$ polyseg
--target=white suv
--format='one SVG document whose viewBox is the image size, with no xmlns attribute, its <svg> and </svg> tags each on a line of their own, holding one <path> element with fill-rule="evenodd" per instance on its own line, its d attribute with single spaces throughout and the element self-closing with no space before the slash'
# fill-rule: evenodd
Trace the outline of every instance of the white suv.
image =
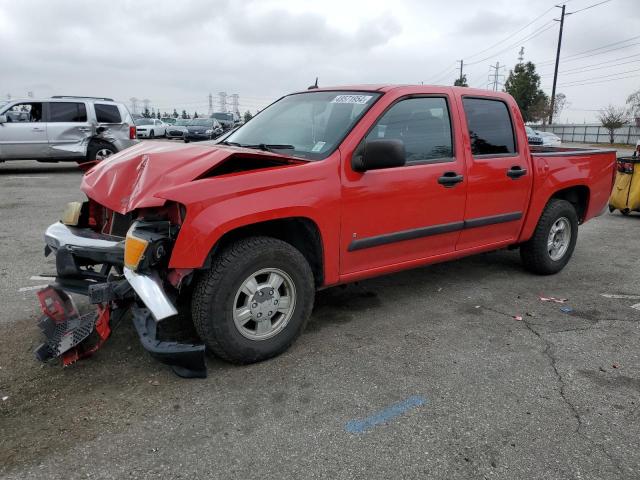
<svg viewBox="0 0 640 480">
<path fill-rule="evenodd" d="M 31 99 L 11 101 L 0 105 L 0 163 L 7 160 L 30 159 L 41 161 L 76 161 L 80 163 L 99 161 L 136 143 L 136 128 L 126 105 L 106 98 L 54 96 L 48 99 L 38 100 Z"/>
</svg>

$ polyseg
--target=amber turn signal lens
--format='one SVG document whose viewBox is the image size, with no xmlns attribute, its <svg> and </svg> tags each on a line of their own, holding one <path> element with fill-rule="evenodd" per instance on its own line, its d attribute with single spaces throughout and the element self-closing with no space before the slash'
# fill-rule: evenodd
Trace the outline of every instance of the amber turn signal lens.
<svg viewBox="0 0 640 480">
<path fill-rule="evenodd" d="M 129 233 L 128 232 L 125 242 L 125 246 L 124 263 L 126 267 L 132 270 L 136 270 L 144 255 L 146 249 L 148 245 L 147 241 L 136 237 Z"/>
<path fill-rule="evenodd" d="M 61 222 L 66 225 L 71 226 L 77 226 L 81 212 L 82 206 L 81 202 L 69 202 L 65 207 L 62 217 Z"/>
</svg>

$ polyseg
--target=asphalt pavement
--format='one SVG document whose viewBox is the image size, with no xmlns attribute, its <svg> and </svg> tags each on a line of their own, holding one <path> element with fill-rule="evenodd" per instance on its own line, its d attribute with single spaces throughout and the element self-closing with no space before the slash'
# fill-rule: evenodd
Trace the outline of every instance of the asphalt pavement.
<svg viewBox="0 0 640 480">
<path fill-rule="evenodd" d="M 194 478 L 249 479 L 266 478 L 381 479 L 640 479 L 640 324 L 640 215 L 605 214 L 581 227 L 574 257 L 560 274 L 542 278 L 523 271 L 517 251 L 501 251 L 405 272 L 319 292 L 308 329 L 287 353 L 269 361 L 239 368 L 210 358 L 208 379 L 183 380 L 149 357 L 140 345 L 132 325 L 122 324 L 95 357 L 64 369 L 57 363 L 40 365 L 31 353 L 40 341 L 35 287 L 47 283 L 38 276 L 53 272 L 54 264 L 43 256 L 42 232 L 59 217 L 65 202 L 84 198 L 78 189 L 81 175 L 73 164 L 41 164 L 23 161 L 0 164 L 0 473 L 2 479 L 81 478 Z M 563 304 L 539 298 L 568 299 Z"/>
</svg>

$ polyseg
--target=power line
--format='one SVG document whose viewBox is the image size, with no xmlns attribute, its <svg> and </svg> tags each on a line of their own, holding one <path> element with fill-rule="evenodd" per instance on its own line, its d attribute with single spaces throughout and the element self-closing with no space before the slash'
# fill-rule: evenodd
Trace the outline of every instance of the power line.
<svg viewBox="0 0 640 480">
<path fill-rule="evenodd" d="M 616 65 L 606 65 L 612 63 L 629 58 L 632 58 L 640 56 L 640 54 L 636 54 L 627 56 L 592 64 L 583 65 L 583 66 L 560 71 L 560 73 L 566 73 L 588 71 L 589 67 L 595 67 L 599 65 L 604 65 L 604 66 L 598 68 L 608 68 L 612 66 L 618 66 Z M 540 76 L 548 76 L 553 72 L 547 72 L 545 73 L 540 73 Z M 634 60 L 630 62 L 640 61 L 640 60 Z M 624 63 L 630 63 L 629 61 Z M 623 63 L 617 64 L 622 65 Z M 592 69 L 595 70 L 596 68 Z"/>
<path fill-rule="evenodd" d="M 565 15 L 572 15 L 595 7 L 609 2 L 613 0 L 605 0 L 600 2 L 578 10 L 571 12 L 570 12 Z"/>
<path fill-rule="evenodd" d="M 485 62 L 492 59 L 501 54 L 517 46 L 527 42 L 540 35 L 548 30 L 554 26 L 553 21 L 551 20 L 540 27 L 530 34 L 515 42 L 506 47 L 500 51 L 496 52 L 489 56 L 480 60 L 473 62 L 467 63 L 468 66 L 470 66 Z"/>
<path fill-rule="evenodd" d="M 599 47 L 587 50 L 574 54 L 569 55 L 565 57 L 565 61 L 568 61 L 568 59 L 586 54 L 600 50 L 617 45 L 640 38 L 640 35 L 626 39 Z M 554 63 L 556 59 L 552 59 L 536 63 L 538 65 L 542 65 Z M 640 43 L 630 45 L 622 46 L 618 48 L 609 50 L 610 51 L 627 48 L 635 45 L 639 45 Z M 607 53 L 606 51 L 601 53 Z M 599 55 L 599 53 L 593 55 Z"/>
<path fill-rule="evenodd" d="M 591 82 L 578 83 L 566 84 L 561 84 L 558 86 L 565 88 L 577 87 L 578 86 L 593 85 L 612 82 L 612 81 L 616 81 L 625 79 L 636 78 L 640 77 L 640 75 L 629 75 L 631 76 L 626 76 L 615 78 L 613 78 Z"/>
<path fill-rule="evenodd" d="M 574 75 L 579 74 L 585 72 L 593 71 L 615 67 L 640 62 L 640 58 L 636 60 L 633 60 L 610 65 L 606 65 L 593 68 L 585 68 L 587 67 L 580 68 L 564 71 L 558 72 L 567 75 Z M 551 74 L 549 73 L 545 74 L 540 74 L 541 77 L 547 77 Z"/>
<path fill-rule="evenodd" d="M 618 75 L 622 75 L 631 73 L 640 72 L 640 68 L 638 69 L 630 70 L 628 71 L 618 72 L 606 75 L 599 76 L 572 81 L 564 84 L 562 85 L 570 85 L 570 84 L 601 79 L 618 76 Z"/>
<path fill-rule="evenodd" d="M 476 54 L 466 56 L 467 59 L 470 59 L 488 51 L 497 46 L 512 38 L 519 33 L 537 21 L 548 13 L 553 10 L 554 6 L 552 6 L 537 17 L 518 30 L 509 35 L 498 42 L 480 51 L 475 53 Z"/>
</svg>

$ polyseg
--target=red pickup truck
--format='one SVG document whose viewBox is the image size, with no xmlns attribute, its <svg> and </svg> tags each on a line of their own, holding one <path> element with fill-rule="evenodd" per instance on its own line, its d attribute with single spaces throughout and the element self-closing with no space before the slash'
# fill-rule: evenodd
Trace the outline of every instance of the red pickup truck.
<svg viewBox="0 0 640 480">
<path fill-rule="evenodd" d="M 36 352 L 42 361 L 60 355 L 65 365 L 92 353 L 105 341 L 114 325 L 130 310 L 144 347 L 183 376 L 205 376 L 204 350 L 236 364 L 260 361 L 282 353 L 304 329 L 318 289 L 401 270 L 503 248 L 519 248 L 525 269 L 541 275 L 557 273 L 568 263 L 577 241 L 578 225 L 600 214 L 606 206 L 614 177 L 615 151 L 529 147 L 521 113 L 510 95 L 473 89 L 425 86 L 352 86 L 309 90 L 284 96 L 244 125 L 213 144 L 179 145 L 167 142 L 142 142 L 99 163 L 84 175 L 81 188 L 89 200 L 67 205 L 63 219 L 46 230 L 46 252 L 56 254 L 57 276 L 55 284 L 38 293 L 44 313 L 40 325 L 48 340 Z M 86 294 L 98 311 L 80 315 L 66 291 Z M 171 338 L 172 324 L 193 325 L 198 335 Z"/>
</svg>

